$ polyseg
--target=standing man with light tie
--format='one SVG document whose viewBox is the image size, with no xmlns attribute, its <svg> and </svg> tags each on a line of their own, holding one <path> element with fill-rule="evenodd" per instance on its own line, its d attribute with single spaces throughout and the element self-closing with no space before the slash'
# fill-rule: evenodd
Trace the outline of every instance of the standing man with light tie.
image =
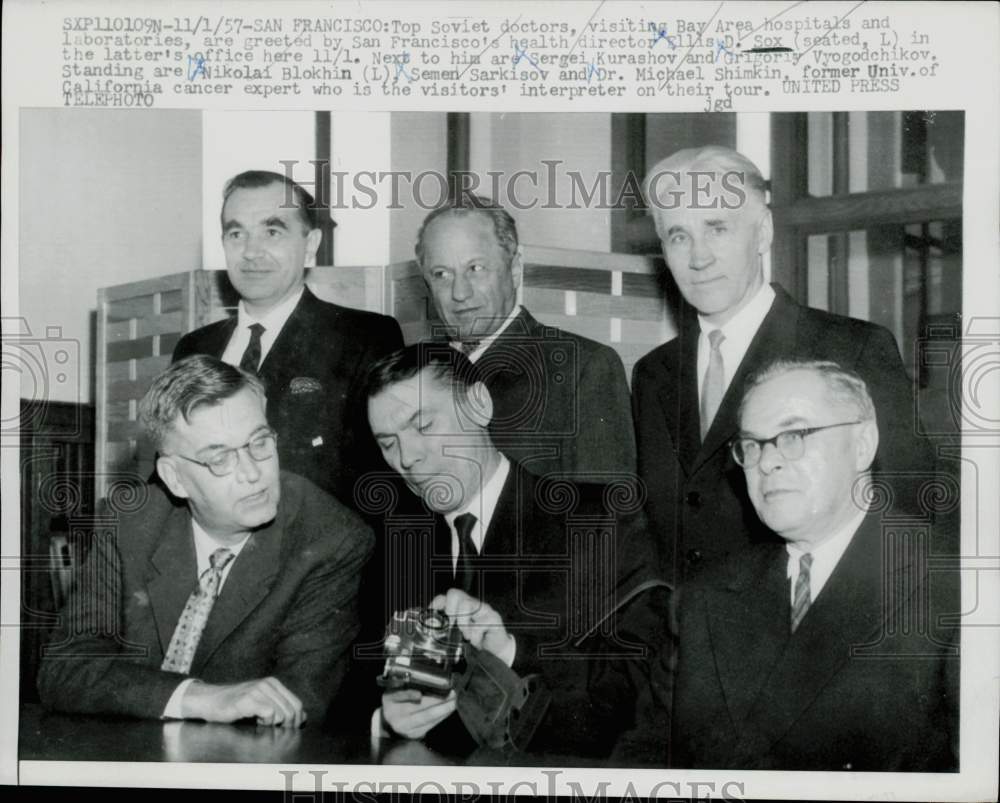
<svg viewBox="0 0 1000 803">
<path fill-rule="evenodd" d="M 363 404 L 358 395 L 363 374 L 371 362 L 402 346 L 401 330 L 393 318 L 320 301 L 304 283 L 305 267 L 314 265 L 322 235 L 314 200 L 308 192 L 282 174 L 265 171 L 247 171 L 232 178 L 225 187 L 221 218 L 223 243 L 229 280 L 240 296 L 237 315 L 193 331 L 178 341 L 173 360 L 197 353 L 209 354 L 259 376 L 268 390 L 268 417 L 279 436 L 278 443 L 283 466 L 308 478 L 350 506 L 354 506 L 354 483 L 361 474 L 384 466 L 367 432 Z"/>
<path fill-rule="evenodd" d="M 904 369 L 893 335 L 880 326 L 798 305 L 779 285 L 764 282 L 762 257 L 770 249 L 773 233 L 771 213 L 766 205 L 764 180 L 755 165 L 739 153 L 719 146 L 682 150 L 653 166 L 643 187 L 669 269 L 683 297 L 676 337 L 643 357 L 635 366 L 632 389 L 638 448 L 638 472 L 646 487 L 650 523 L 661 544 L 665 577 L 680 582 L 749 542 L 774 538 L 752 509 L 741 474 L 726 446 L 736 432 L 736 412 L 746 376 L 776 357 L 803 357 L 832 360 L 859 373 L 868 384 L 884 430 L 874 470 L 911 473 L 911 487 L 900 492 L 909 497 L 934 463 L 929 446 L 915 434 L 912 384 Z"/>
</svg>

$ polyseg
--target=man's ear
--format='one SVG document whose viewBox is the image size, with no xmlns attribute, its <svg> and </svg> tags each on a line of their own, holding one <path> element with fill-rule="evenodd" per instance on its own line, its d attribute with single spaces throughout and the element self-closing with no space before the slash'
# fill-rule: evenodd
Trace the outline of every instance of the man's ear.
<svg viewBox="0 0 1000 803">
<path fill-rule="evenodd" d="M 758 254 L 762 255 L 768 252 L 771 247 L 773 239 L 773 223 L 771 210 L 765 206 L 762 216 L 757 225 L 757 237 L 758 235 L 757 250 Z"/>
<path fill-rule="evenodd" d="M 489 391 L 483 382 L 477 382 L 466 389 L 462 403 L 462 407 L 467 417 L 478 427 L 486 428 L 492 420 L 494 410 L 492 398 Z"/>
<path fill-rule="evenodd" d="M 511 261 L 510 267 L 515 290 L 519 289 L 521 285 L 523 274 L 523 247 L 519 244 Z"/>
<path fill-rule="evenodd" d="M 867 471 L 874 460 L 879 441 L 879 434 L 876 420 L 873 418 L 862 422 L 858 426 L 855 442 L 855 450 L 856 470 L 860 472 Z"/>
<path fill-rule="evenodd" d="M 322 238 L 322 231 L 318 228 L 310 230 L 306 238 L 305 267 L 316 267 L 316 257 Z"/>
<path fill-rule="evenodd" d="M 156 465 L 157 473 L 170 492 L 176 497 L 181 498 L 188 498 L 189 494 L 186 489 L 180 477 L 173 459 L 169 456 L 161 456 L 157 458 Z"/>
</svg>

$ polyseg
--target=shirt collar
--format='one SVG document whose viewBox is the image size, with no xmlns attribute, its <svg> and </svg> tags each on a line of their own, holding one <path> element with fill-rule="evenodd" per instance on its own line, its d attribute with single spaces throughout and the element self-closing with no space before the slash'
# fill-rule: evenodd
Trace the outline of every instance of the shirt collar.
<svg viewBox="0 0 1000 803">
<path fill-rule="evenodd" d="M 717 329 L 721 330 L 725 336 L 727 341 L 749 344 L 758 329 L 769 311 L 775 298 L 775 290 L 765 282 L 746 306 L 745 306 L 721 327 L 710 323 L 699 313 L 698 318 L 699 326 L 703 336 L 707 337 L 708 333 Z"/>
<path fill-rule="evenodd" d="M 491 520 L 510 471 L 511 465 L 507 457 L 500 453 L 500 463 L 491 477 L 483 484 L 479 493 L 474 495 L 464 507 L 444 515 L 446 521 L 453 530 L 455 519 L 460 515 L 467 513 L 472 513 L 480 524 L 484 535 Z"/>
<path fill-rule="evenodd" d="M 516 304 L 510 313 L 497 330 L 479 341 L 479 345 L 471 352 L 467 356 L 470 361 L 474 363 L 489 347 L 512 323 L 520 313 L 521 306 Z M 458 350 L 461 350 L 461 341 L 451 341 L 450 345 Z"/>
<path fill-rule="evenodd" d="M 251 534 L 247 532 L 241 540 L 234 544 L 221 543 L 206 532 L 192 516 L 191 520 L 199 577 L 204 570 L 210 566 L 209 558 L 212 553 L 221 548 L 229 549 L 233 554 L 235 559 L 245 546 Z"/>
<path fill-rule="evenodd" d="M 836 566 L 868 512 L 867 510 L 860 510 L 855 515 L 833 534 L 819 544 L 809 549 L 808 553 L 812 554 L 814 566 L 821 563 L 824 577 L 828 577 Z M 808 551 L 791 542 L 786 542 L 786 548 L 789 558 L 786 575 L 791 577 L 797 574 L 797 565 L 801 557 Z"/>
<path fill-rule="evenodd" d="M 256 317 L 248 312 L 242 299 L 238 303 L 238 328 L 243 328 L 255 323 L 261 324 L 267 333 L 276 336 L 281 330 L 299 302 L 304 292 L 305 287 L 303 284 L 298 291 L 262 316 Z"/>
</svg>

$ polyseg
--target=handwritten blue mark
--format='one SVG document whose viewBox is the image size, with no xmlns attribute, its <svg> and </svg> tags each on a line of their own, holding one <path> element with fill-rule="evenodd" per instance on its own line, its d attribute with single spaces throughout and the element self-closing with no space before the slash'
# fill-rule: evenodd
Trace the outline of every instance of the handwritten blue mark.
<svg viewBox="0 0 1000 803">
<path fill-rule="evenodd" d="M 207 77 L 205 66 L 205 60 L 203 56 L 189 56 L 187 57 L 188 63 L 188 80 L 193 80 L 200 76 L 207 79 Z"/>
<path fill-rule="evenodd" d="M 515 53 L 513 60 L 513 66 L 517 65 L 522 57 L 525 59 L 536 69 L 541 70 L 538 64 L 526 51 L 526 49 L 519 49 L 516 44 L 514 47 Z"/>
<path fill-rule="evenodd" d="M 394 80 L 398 82 L 401 74 L 404 77 L 409 81 L 413 81 L 413 77 L 405 70 L 406 64 L 403 62 L 397 62 L 396 65 L 396 71 Z M 403 56 L 405 57 L 408 55 L 404 52 Z"/>
<path fill-rule="evenodd" d="M 600 78 L 598 69 L 594 63 L 587 63 L 587 73 L 586 78 L 589 84 L 592 76 L 596 75 L 599 80 Z"/>
<path fill-rule="evenodd" d="M 716 42 L 716 52 L 713 61 L 717 62 L 720 54 L 724 51 L 732 55 L 732 52 L 728 50 L 725 46 L 723 42 Z"/>
<path fill-rule="evenodd" d="M 676 49 L 677 45 L 674 37 L 667 35 L 668 27 L 665 25 L 658 29 L 654 23 L 650 22 L 649 25 L 650 29 L 654 32 L 655 36 L 649 47 L 655 46 L 661 39 L 667 42 L 671 49 Z"/>
</svg>

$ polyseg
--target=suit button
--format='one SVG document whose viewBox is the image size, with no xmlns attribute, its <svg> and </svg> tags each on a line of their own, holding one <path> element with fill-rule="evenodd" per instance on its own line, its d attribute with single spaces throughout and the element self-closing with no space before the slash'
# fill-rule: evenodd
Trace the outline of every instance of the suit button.
<svg viewBox="0 0 1000 803">
<path fill-rule="evenodd" d="M 688 505 L 693 507 L 697 507 L 701 505 L 701 500 L 700 493 L 696 491 L 691 491 L 687 493 L 686 500 Z"/>
<path fill-rule="evenodd" d="M 686 557 L 689 564 L 696 564 L 700 562 L 702 558 L 702 554 L 701 550 L 697 549 L 690 549 L 687 553 Z"/>
</svg>

